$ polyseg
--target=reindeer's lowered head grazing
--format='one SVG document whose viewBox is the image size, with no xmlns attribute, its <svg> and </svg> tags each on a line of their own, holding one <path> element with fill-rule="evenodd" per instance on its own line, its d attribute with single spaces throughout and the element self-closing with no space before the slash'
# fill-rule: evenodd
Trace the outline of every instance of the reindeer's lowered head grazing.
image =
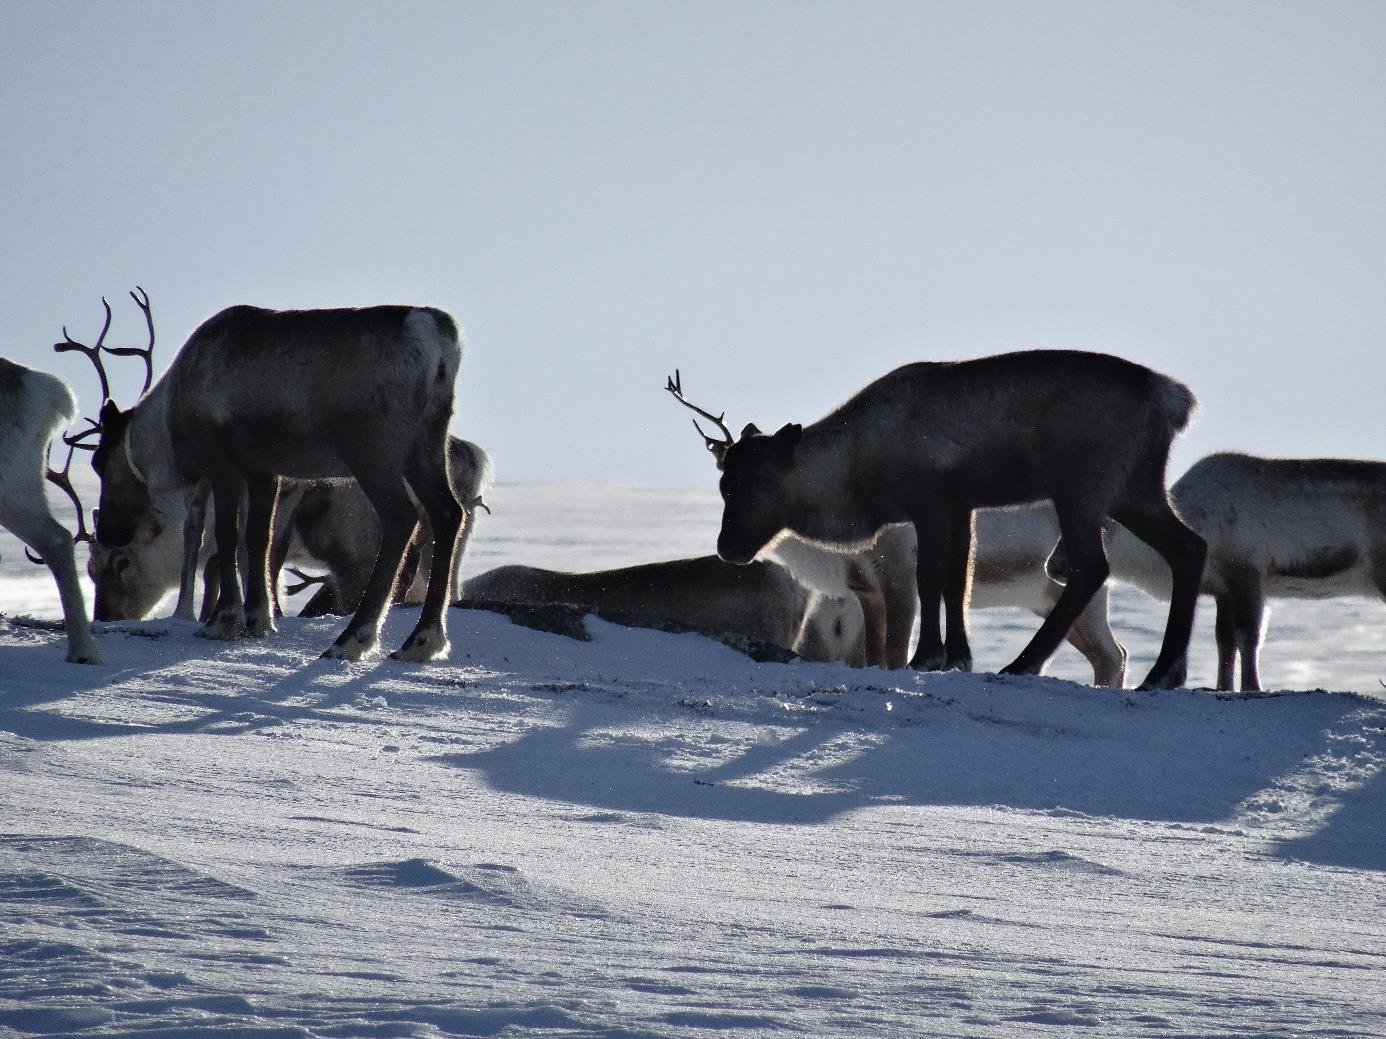
<svg viewBox="0 0 1386 1039">
<path fill-rule="evenodd" d="M 1148 688 L 1180 685 L 1186 673 L 1187 651 L 1206 546 L 1171 509 L 1163 481 L 1170 443 L 1187 422 L 1195 401 L 1188 388 L 1145 367 L 1109 355 L 1071 351 L 1037 350 L 964 361 L 905 365 L 869 385 L 828 416 L 805 428 L 792 423 L 767 436 L 751 425 L 734 442 L 723 418 L 687 402 L 677 372 L 665 389 L 721 429 L 720 441 L 701 433 L 720 466 L 724 511 L 717 551 L 727 561 L 746 563 L 784 530 L 827 545 L 862 545 L 888 523 L 913 523 L 918 541 L 917 587 L 921 604 L 921 634 L 911 667 L 971 669 L 966 612 L 973 570 L 974 509 L 1052 499 L 1069 554 L 1070 580 L 1036 635 L 1005 672 L 1038 673 L 1109 574 L 1102 544 L 1102 522 L 1115 517 L 1164 556 L 1174 573 L 1174 589 L 1162 650 L 1144 682 Z M 946 608 L 947 638 L 939 630 L 939 606 Z"/>
<path fill-rule="evenodd" d="M 111 548 L 129 544 L 153 501 L 180 491 L 195 498 L 208 486 L 215 506 L 219 598 L 203 634 L 213 638 L 259 637 L 275 630 L 268 578 L 271 530 L 281 479 L 355 478 L 381 520 L 380 549 L 356 614 L 326 656 L 357 660 L 377 647 L 380 626 L 406 547 L 423 517 L 434 539 L 428 592 L 419 622 L 397 656 L 412 660 L 435 660 L 449 652 L 443 622 L 463 510 L 447 481 L 447 432 L 462 349 L 455 322 L 447 313 L 430 308 L 392 306 L 331 310 L 275 311 L 240 305 L 218 313 L 195 330 L 162 378 L 127 412 L 108 400 L 101 410 L 101 442 L 93 461 L 103 483 L 96 538 Z M 245 594 L 236 570 L 243 518 L 248 564 Z"/>
</svg>

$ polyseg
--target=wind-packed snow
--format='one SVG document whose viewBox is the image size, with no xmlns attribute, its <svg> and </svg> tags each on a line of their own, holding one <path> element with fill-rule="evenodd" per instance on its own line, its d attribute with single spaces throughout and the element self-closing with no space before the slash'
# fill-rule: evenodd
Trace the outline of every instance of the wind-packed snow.
<svg viewBox="0 0 1386 1039">
<path fill-rule="evenodd" d="M 1275 609 L 1262 673 L 1270 683 L 1359 690 L 1253 696 L 1100 690 L 1058 679 L 919 674 L 807 664 L 759 664 L 700 636 L 631 630 L 589 618 L 590 643 L 520 628 L 496 613 L 450 609 L 451 660 L 427 667 L 381 659 L 355 666 L 318 659 L 343 622 L 286 618 L 270 640 L 214 644 L 172 620 L 96 626 L 104 666 L 64 665 L 60 632 L 0 621 L 0 1035 L 251 1037 L 654 1036 L 1386 1036 L 1386 701 L 1368 694 L 1386 672 L 1380 604 L 1329 603 Z M 705 489 L 499 486 L 478 530 L 467 572 L 513 561 L 587 569 L 709 550 L 717 504 Z M 981 666 L 999 667 L 1039 622 L 1023 612 L 977 611 L 973 637 Z M 1138 675 L 1153 653 L 1163 608 L 1129 592 L 1113 613 Z M 2 546 L 6 613 L 30 587 L 8 543 Z M 1199 619 L 1195 681 L 1212 673 L 1206 616 Z M 401 644 L 415 617 L 397 607 L 386 625 L 386 647 Z M 30 612 L 56 617 L 56 596 L 35 586 Z M 1081 679 L 1085 664 L 1067 649 L 1058 672 Z"/>
</svg>

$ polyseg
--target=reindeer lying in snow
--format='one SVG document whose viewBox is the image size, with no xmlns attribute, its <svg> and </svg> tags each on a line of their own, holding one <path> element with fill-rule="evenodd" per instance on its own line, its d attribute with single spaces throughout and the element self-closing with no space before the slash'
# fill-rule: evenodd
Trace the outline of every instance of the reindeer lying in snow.
<svg viewBox="0 0 1386 1039">
<path fill-rule="evenodd" d="M 1216 600 L 1217 688 L 1233 689 L 1237 656 L 1241 661 L 1241 690 L 1259 690 L 1258 655 L 1263 632 L 1266 598 L 1386 597 L 1386 463 L 1335 459 L 1270 459 L 1235 453 L 1217 453 L 1199 460 L 1171 487 L 1170 496 L 1183 519 L 1208 542 L 1208 554 L 1200 590 Z M 1134 584 L 1157 598 L 1169 599 L 1172 575 L 1163 560 L 1122 526 L 1109 529 L 1106 544 L 1114 578 Z M 1050 570 L 1059 576 L 1065 570 L 1065 546 L 1059 546 L 1050 562 Z"/>
<path fill-rule="evenodd" d="M 786 532 L 759 555 L 780 562 L 802 583 L 827 595 L 856 595 L 861 603 L 866 625 L 866 665 L 899 668 L 907 664 L 917 608 L 915 577 L 917 547 L 913 527 L 906 523 L 884 527 L 870 545 L 854 553 L 824 547 Z M 1064 587 L 1045 574 L 1045 561 L 1059 536 L 1057 519 L 1048 501 L 1030 505 L 977 511 L 975 560 L 970 607 L 1023 607 L 1042 617 L 1051 611 Z M 1092 664 L 1095 685 L 1121 687 L 1125 676 L 1126 651 L 1113 636 L 1107 621 L 1108 600 L 1106 587 L 1100 588 L 1067 633 L 1067 639 Z"/>
<path fill-rule="evenodd" d="M 1051 499 L 1068 546 L 1070 579 L 1040 629 L 1005 673 L 1038 673 L 1109 574 L 1101 537 L 1103 520 L 1114 517 L 1150 544 L 1168 561 L 1175 577 L 1164 642 L 1143 687 L 1176 686 L 1182 684 L 1206 545 L 1171 509 L 1163 479 L 1172 438 L 1185 426 L 1196 401 L 1186 386 L 1144 367 L 1109 355 L 1053 350 L 1005 354 L 968 361 L 906 365 L 873 382 L 832 413 L 806 428 L 790 423 L 771 436 L 749 424 L 736 441 L 721 418 L 688 403 L 675 377 L 665 387 L 685 404 L 718 425 L 722 439 L 703 438 L 719 463 L 724 510 L 717 554 L 730 562 L 748 563 L 783 529 L 825 544 L 861 547 L 889 523 L 912 523 L 919 546 L 917 586 L 921 603 L 921 637 L 910 666 L 925 669 L 972 667 L 965 615 L 972 577 L 973 514 L 976 509 Z M 940 602 L 946 611 L 947 638 L 937 625 Z"/>
<path fill-rule="evenodd" d="M 270 561 L 272 590 L 284 565 L 327 569 L 321 588 L 303 607 L 301 616 L 350 613 L 358 607 L 380 544 L 379 522 L 367 498 L 353 480 L 309 482 L 285 481 L 277 507 Z M 183 534 L 188 504 L 181 493 L 153 504 L 129 545 L 119 549 L 93 544 L 87 569 L 95 585 L 95 615 L 97 620 L 141 619 L 149 614 L 168 593 L 179 586 L 183 564 Z M 449 443 L 449 477 L 467 518 L 455 552 L 452 599 L 460 596 L 460 569 L 484 486 L 489 482 L 491 467 L 484 450 L 472 443 L 452 436 Z M 422 557 L 413 574 L 401 574 L 392 602 L 421 602 L 431 560 Z M 199 558 L 205 572 L 204 621 L 218 597 L 217 568 L 210 544 L 204 546 Z M 191 596 L 187 596 L 174 615 L 193 619 Z"/>
<path fill-rule="evenodd" d="M 432 565 L 425 602 L 416 627 L 395 657 L 419 661 L 438 659 L 450 651 L 442 621 L 451 585 L 453 554 L 464 516 L 447 478 L 447 432 L 462 349 L 455 321 L 433 308 L 393 306 L 332 310 L 274 311 L 240 305 L 216 314 L 194 331 L 166 373 L 132 410 L 122 411 L 108 398 L 100 415 L 101 440 L 92 460 L 102 484 L 96 540 L 112 549 L 129 545 L 150 501 L 195 492 L 206 480 L 215 504 L 219 594 L 213 616 L 202 632 L 212 638 L 262 636 L 275 631 L 268 576 L 272 524 L 282 476 L 302 480 L 354 477 L 381 521 L 380 549 L 357 612 L 325 656 L 356 660 L 377 648 L 381 621 L 406 549 L 422 517 L 432 533 Z M 243 531 L 248 559 L 244 599 L 236 564 Z"/>
<path fill-rule="evenodd" d="M 44 488 L 48 448 L 54 436 L 77 416 L 77 406 L 70 388 L 58 377 L 0 358 L 0 525 L 42 556 L 58 584 L 68 642 L 66 660 L 75 663 L 99 664 L 102 660 L 91 631 L 76 568 L 72 534 L 58 523 L 49 509 Z M 81 506 L 77 505 L 79 536 L 86 537 Z M 68 475 L 66 468 L 55 482 L 62 486 Z M 72 494 L 70 481 L 64 488 Z"/>
<path fill-rule="evenodd" d="M 570 573 L 517 565 L 501 566 L 466 581 L 463 600 L 517 603 L 558 603 L 634 616 L 647 616 L 713 631 L 739 633 L 790 650 L 811 661 L 842 661 L 858 667 L 864 663 L 864 627 L 856 599 L 825 596 L 805 588 L 780 565 L 763 561 L 744 567 L 732 566 L 710 556 L 586 573 Z"/>
</svg>

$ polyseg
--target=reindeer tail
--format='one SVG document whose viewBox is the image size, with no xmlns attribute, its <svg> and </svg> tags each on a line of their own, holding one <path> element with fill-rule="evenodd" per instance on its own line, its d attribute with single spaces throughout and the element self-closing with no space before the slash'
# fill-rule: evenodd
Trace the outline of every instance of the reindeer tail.
<svg viewBox="0 0 1386 1039">
<path fill-rule="evenodd" d="M 1154 395 L 1158 409 L 1175 432 L 1181 431 L 1186 427 L 1197 404 L 1197 399 L 1191 390 L 1185 385 L 1169 377 L 1157 374 L 1155 378 Z"/>
</svg>

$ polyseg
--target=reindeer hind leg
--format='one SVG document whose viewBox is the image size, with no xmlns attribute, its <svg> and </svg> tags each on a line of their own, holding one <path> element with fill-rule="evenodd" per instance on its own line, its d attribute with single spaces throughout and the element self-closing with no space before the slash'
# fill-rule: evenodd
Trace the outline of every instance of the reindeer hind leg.
<svg viewBox="0 0 1386 1039">
<path fill-rule="evenodd" d="M 414 661 L 430 661 L 446 657 L 450 650 L 445 630 L 444 617 L 451 590 L 455 551 L 464 518 L 463 510 L 452 489 L 447 470 L 447 440 L 445 426 L 436 449 L 416 452 L 410 462 L 409 483 L 427 518 L 428 533 L 433 537 L 428 588 L 418 624 L 400 650 L 391 655 L 398 659 Z"/>
<path fill-rule="evenodd" d="M 354 470 L 357 480 L 379 517 L 381 534 L 376 560 L 357 609 L 345 629 L 322 656 L 329 659 L 358 660 L 374 652 L 378 648 L 380 627 L 391 596 L 405 551 L 420 518 L 404 475 L 359 467 Z"/>
</svg>

